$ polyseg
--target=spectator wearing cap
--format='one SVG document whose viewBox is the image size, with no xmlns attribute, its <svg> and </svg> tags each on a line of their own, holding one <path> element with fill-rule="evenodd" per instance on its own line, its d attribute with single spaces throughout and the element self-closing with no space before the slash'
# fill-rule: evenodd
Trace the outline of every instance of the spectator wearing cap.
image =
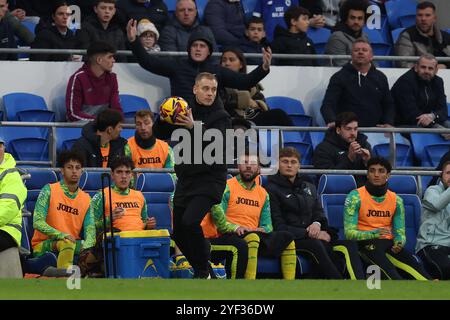
<svg viewBox="0 0 450 320">
<path fill-rule="evenodd" d="M 141 43 L 144 48 L 148 53 L 153 52 L 157 52 L 161 51 L 161 47 L 157 44 L 159 37 L 159 33 L 157 29 L 153 23 L 147 19 L 143 19 L 139 21 L 137 28 L 137 34 Z"/>
</svg>

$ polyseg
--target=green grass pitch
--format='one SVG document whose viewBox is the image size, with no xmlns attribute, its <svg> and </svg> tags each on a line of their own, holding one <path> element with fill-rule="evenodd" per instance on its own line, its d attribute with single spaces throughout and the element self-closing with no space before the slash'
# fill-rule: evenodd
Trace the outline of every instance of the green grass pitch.
<svg viewBox="0 0 450 320">
<path fill-rule="evenodd" d="M 66 285 L 67 279 L 0 279 L 0 300 L 13 299 L 69 299 L 73 300 L 108 299 L 123 299 L 180 300 L 290 300 L 305 299 L 309 300 L 344 299 L 365 299 L 369 300 L 386 299 L 418 299 L 422 300 L 431 299 L 450 299 L 450 281 L 381 281 L 381 289 L 368 290 L 366 281 L 334 280 L 298 280 L 294 281 L 274 280 L 258 280 L 254 281 L 242 280 L 207 280 L 171 279 L 81 279 L 81 290 L 69 290 Z"/>
</svg>

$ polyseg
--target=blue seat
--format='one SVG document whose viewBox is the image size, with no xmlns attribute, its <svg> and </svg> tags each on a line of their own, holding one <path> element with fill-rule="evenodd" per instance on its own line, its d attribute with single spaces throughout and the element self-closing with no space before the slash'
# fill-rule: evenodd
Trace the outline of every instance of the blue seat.
<svg viewBox="0 0 450 320">
<path fill-rule="evenodd" d="M 244 12 L 245 20 L 247 20 L 252 17 L 256 4 L 259 1 L 257 0 L 242 0 L 241 3 Z"/>
<path fill-rule="evenodd" d="M 171 175 L 167 173 L 144 173 L 139 175 L 137 180 L 136 189 L 141 191 L 146 199 L 148 214 L 149 217 L 155 217 L 157 229 L 166 229 L 172 232 L 172 217 L 169 205 L 170 196 L 173 192 L 175 187 Z"/>
<path fill-rule="evenodd" d="M 284 131 L 283 134 L 283 147 L 293 147 L 300 152 L 301 156 L 301 165 L 308 165 L 312 163 L 312 156 L 313 150 L 311 144 L 303 141 L 302 137 L 300 132 L 290 131 Z"/>
<path fill-rule="evenodd" d="M 411 253 L 415 253 L 415 247 L 417 240 L 417 234 L 420 226 L 421 204 L 420 198 L 414 194 L 398 194 L 403 200 L 405 211 L 405 225 L 406 241 L 405 248 Z"/>
<path fill-rule="evenodd" d="M 448 119 L 450 122 L 450 102 L 447 102 L 448 115 Z"/>
<path fill-rule="evenodd" d="M 131 137 L 135 135 L 135 129 L 123 129 L 121 132 L 121 137 L 126 138 L 124 139 L 129 139 Z"/>
<path fill-rule="evenodd" d="M 402 28 L 397 28 L 393 30 L 392 31 L 391 33 L 393 42 L 394 45 L 397 41 L 400 35 L 405 29 L 405 28 L 400 27 Z"/>
<path fill-rule="evenodd" d="M 433 167 L 437 167 L 443 155 L 449 151 L 450 149 L 450 144 L 435 144 L 431 145 L 428 145 L 424 147 L 424 156 L 427 160 L 426 161 Z"/>
<path fill-rule="evenodd" d="M 390 55 L 391 50 L 392 46 L 390 42 L 384 38 L 380 30 L 374 29 L 369 29 L 366 27 L 364 27 L 364 32 L 368 35 L 369 41 L 371 45 L 373 50 L 373 54 L 377 56 L 386 56 Z M 381 67 L 391 67 L 391 64 L 387 61 L 377 61 L 377 64 Z"/>
<path fill-rule="evenodd" d="M 347 194 L 353 190 L 357 188 L 355 178 L 351 175 L 331 175 L 325 174 L 320 177 L 319 182 L 318 189 L 318 194 Z"/>
<path fill-rule="evenodd" d="M 25 207 L 29 212 L 33 213 L 36 201 L 42 188 L 47 184 L 54 183 L 58 181 L 58 177 L 54 171 L 45 171 L 37 169 L 31 169 L 27 170 L 31 177 L 25 180 L 25 185 L 27 189 L 27 198 L 25 202 Z"/>
<path fill-rule="evenodd" d="M 174 13 L 176 9 L 176 5 L 177 1 L 175 0 L 165 0 L 164 3 L 166 4 L 168 11 Z"/>
<path fill-rule="evenodd" d="M 49 143 L 47 139 L 41 138 L 20 138 L 18 139 L 10 140 L 8 143 L 8 147 L 7 149 L 13 156 L 17 161 L 49 161 Z"/>
<path fill-rule="evenodd" d="M 32 94 L 26 93 L 11 93 L 3 96 L 3 103 L 7 118 L 8 121 L 16 121 L 20 120 L 18 114 L 24 111 L 29 111 L 29 112 L 23 115 L 23 117 L 31 117 L 30 111 L 32 111 L 36 114 L 37 113 L 41 113 L 48 114 L 53 112 L 48 110 L 47 105 L 44 99 L 40 96 Z M 32 117 L 38 117 L 37 114 Z"/>
<path fill-rule="evenodd" d="M 343 218 L 344 214 L 344 205 L 347 194 L 321 194 L 320 198 L 324 211 L 324 212 L 327 217 L 329 225 L 330 226 L 338 229 L 338 236 L 341 240 L 345 239 Z"/>
<path fill-rule="evenodd" d="M 33 22 L 29 21 L 21 21 L 21 24 L 27 28 L 28 30 L 34 34 L 35 34 L 35 29 L 37 24 Z"/>
<path fill-rule="evenodd" d="M 413 0 L 400 0 L 398 1 L 387 1 L 385 4 L 386 11 L 391 29 L 395 29 L 401 27 L 407 27 L 411 26 L 415 24 L 415 20 L 417 1 Z"/>
<path fill-rule="evenodd" d="M 140 110 L 143 109 L 151 109 L 149 104 L 147 100 L 144 98 L 138 96 L 127 94 L 120 94 L 119 96 L 125 119 L 132 119 L 134 120 L 135 113 Z"/>
<path fill-rule="evenodd" d="M 271 109 L 281 109 L 285 111 L 291 118 L 296 126 L 311 126 L 312 122 L 312 117 L 306 115 L 304 110 L 303 105 L 300 100 L 294 99 L 289 97 L 281 96 L 266 97 L 266 102 Z"/>
<path fill-rule="evenodd" d="M 402 1 L 397 1 L 398 15 L 398 20 L 400 27 L 402 27 L 407 28 L 415 25 L 416 21 L 416 14 L 417 0 L 400 0 Z"/>
<path fill-rule="evenodd" d="M 5 140 L 7 149 L 9 146 L 9 142 L 16 139 L 31 138 L 38 138 L 47 139 L 46 131 L 47 132 L 47 128 L 31 127 L 6 126 L 2 126 L 0 129 L 0 136 Z"/>
<path fill-rule="evenodd" d="M 418 190 L 418 187 L 417 182 L 415 177 L 410 175 L 391 175 L 388 181 L 388 189 L 398 194 L 417 194 Z"/>
<path fill-rule="evenodd" d="M 102 185 L 102 180 L 101 176 L 104 172 L 88 171 L 84 171 L 80 179 L 79 185 L 82 190 L 86 192 L 92 197 L 98 192 L 101 191 Z M 107 187 L 108 182 L 109 181 L 105 178 L 103 182 L 105 187 Z"/>
<path fill-rule="evenodd" d="M 67 120 L 66 115 L 67 109 L 66 111 L 65 96 L 57 96 L 51 101 L 52 108 L 55 112 L 55 121 L 60 122 L 66 122 Z"/>
<path fill-rule="evenodd" d="M 307 35 L 313 42 L 314 43 L 314 47 L 318 55 L 319 54 L 323 54 L 325 50 L 325 47 L 331 34 L 330 30 L 326 28 L 308 28 Z"/>
<path fill-rule="evenodd" d="M 56 133 L 55 135 L 57 152 L 61 152 L 63 150 L 70 150 L 72 147 L 75 141 L 81 137 L 82 128 L 73 128 L 57 127 L 56 129 Z"/>
<path fill-rule="evenodd" d="M 396 143 L 396 166 L 413 166 L 413 156 L 412 149 L 409 145 L 400 143 Z M 385 157 L 383 158 L 390 159 L 390 143 L 382 143 L 373 146 L 373 151 L 376 156 Z"/>
<path fill-rule="evenodd" d="M 258 132 L 258 151 L 260 155 L 260 160 L 264 166 L 269 164 L 263 162 L 267 156 L 270 161 L 274 150 L 280 147 L 280 143 L 279 138 L 277 131 L 272 130 L 260 129 Z"/>
<path fill-rule="evenodd" d="M 431 134 L 411 133 L 411 139 L 414 151 L 416 158 L 421 160 L 421 167 L 436 167 L 431 163 L 429 158 L 425 152 L 425 147 L 431 145 L 450 145 L 450 141 L 445 139 L 438 134 Z"/>
<path fill-rule="evenodd" d="M 314 150 L 324 139 L 325 137 L 325 132 L 310 132 L 309 134 L 311 141 L 311 143 Z"/>
<path fill-rule="evenodd" d="M 263 278 L 265 274 L 278 274 L 281 278 L 281 263 L 280 259 L 264 257 L 258 257 L 257 274 L 258 278 Z M 297 254 L 296 275 L 299 276 L 309 273 L 311 270 L 311 262 L 310 258 L 305 255 L 301 254 Z"/>
<path fill-rule="evenodd" d="M 266 175 L 259 175 L 260 179 L 259 183 L 260 183 L 261 186 L 266 187 L 266 186 L 268 182 L 268 176 Z"/>
<path fill-rule="evenodd" d="M 28 252 L 21 253 L 22 259 L 23 272 L 33 274 L 41 274 L 49 267 L 57 267 L 57 258 L 55 254 L 51 252 L 48 252 L 39 257 L 33 258 L 32 253 L 31 241 L 34 231 L 32 224 L 32 216 L 23 216 L 22 219 L 22 230 L 21 247 Z"/>
<path fill-rule="evenodd" d="M 204 10 L 208 2 L 208 0 L 197 0 L 194 2 L 196 2 L 198 14 L 198 17 L 201 22 L 203 22 Z"/>
</svg>

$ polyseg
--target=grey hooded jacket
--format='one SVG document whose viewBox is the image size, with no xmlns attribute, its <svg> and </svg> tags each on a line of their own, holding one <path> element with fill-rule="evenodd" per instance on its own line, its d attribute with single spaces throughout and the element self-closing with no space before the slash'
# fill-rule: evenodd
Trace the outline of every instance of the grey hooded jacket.
<svg viewBox="0 0 450 320">
<path fill-rule="evenodd" d="M 443 183 L 441 182 L 437 185 L 431 186 L 426 191 L 422 203 L 421 225 L 418 234 L 416 246 L 416 253 L 427 246 L 434 245 L 450 247 L 450 188 L 445 189 Z"/>
</svg>

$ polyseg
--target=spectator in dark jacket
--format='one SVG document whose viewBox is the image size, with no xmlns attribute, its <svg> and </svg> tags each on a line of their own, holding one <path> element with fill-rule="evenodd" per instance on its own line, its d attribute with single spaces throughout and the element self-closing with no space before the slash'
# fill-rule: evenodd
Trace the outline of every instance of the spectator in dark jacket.
<svg viewBox="0 0 450 320">
<path fill-rule="evenodd" d="M 19 9 L 23 9 L 26 13 L 26 17 L 39 17 L 42 19 L 46 20 L 50 19 L 52 13 L 52 9 L 58 0 L 48 0 L 44 1 L 40 0 L 15 0 L 16 4 L 15 4 L 14 8 Z"/>
<path fill-rule="evenodd" d="M 285 21 L 288 26 L 288 30 L 278 26 L 275 28 L 274 39 L 271 46 L 274 53 L 291 54 L 316 54 L 313 42 L 306 34 L 309 24 L 309 12 L 305 9 L 301 7 L 291 6 L 286 12 L 284 16 Z M 289 65 L 306 66 L 317 65 L 316 60 L 309 59 L 285 60 L 276 61 L 278 65 Z"/>
<path fill-rule="evenodd" d="M 243 52 L 248 53 L 261 53 L 263 48 L 267 47 L 269 44 L 266 39 L 266 35 L 265 31 L 264 20 L 259 17 L 251 17 L 248 21 L 246 25 L 245 35 L 246 37 L 239 43 L 239 47 Z M 248 58 L 246 62 L 250 65 L 256 65 L 259 63 L 259 59 L 255 58 Z"/>
<path fill-rule="evenodd" d="M 444 89 L 443 79 L 436 75 L 438 70 L 438 63 L 434 56 L 430 54 L 426 54 L 421 56 L 415 66 L 404 74 L 396 81 L 391 90 L 397 109 L 396 116 L 396 125 L 403 126 L 436 127 L 440 126 L 449 127 L 447 104 Z"/>
<path fill-rule="evenodd" d="M 117 2 L 119 20 L 122 27 L 125 27 L 128 21 L 132 19 L 139 21 L 142 19 L 147 19 L 151 21 L 157 27 L 158 31 L 162 30 L 166 24 L 168 20 L 168 10 L 166 5 L 163 0 L 122 0 Z"/>
<path fill-rule="evenodd" d="M 92 42 L 97 41 L 103 41 L 108 43 L 113 46 L 117 50 L 126 50 L 126 42 L 124 34 L 118 23 L 115 23 L 113 19 L 116 13 L 115 0 L 97 0 L 94 8 L 95 16 L 88 17 L 82 22 L 80 31 L 78 33 L 81 48 L 87 49 Z M 126 61 L 125 57 L 119 57 L 117 61 Z"/>
<path fill-rule="evenodd" d="M 343 68 L 332 76 L 328 85 L 322 105 L 321 110 L 322 115 L 328 126 L 333 126 L 337 114 L 346 111 L 351 111 L 358 115 L 359 127 L 367 127 L 380 126 L 385 127 L 394 125 L 395 106 L 390 93 L 388 81 L 386 76 L 382 72 L 377 70 L 372 64 L 373 55 L 371 46 L 368 42 L 362 39 L 357 39 L 352 46 L 352 59 L 351 63 L 347 63 Z"/>
<path fill-rule="evenodd" d="M 327 131 L 324 141 L 319 144 L 314 151 L 313 160 L 313 164 L 316 169 L 337 169 L 360 170 L 366 170 L 366 164 L 371 156 L 371 147 L 367 140 L 367 136 L 358 132 L 358 117 L 353 112 L 345 112 L 338 115 L 336 119 L 336 126 Z M 365 182 L 365 176 L 355 176 L 358 185 L 363 185 Z"/>
<path fill-rule="evenodd" d="M 107 109 L 98 114 L 94 122 L 90 122 L 85 125 L 82 130 L 82 135 L 74 144 L 72 149 L 78 152 L 83 156 L 85 167 L 101 167 L 105 168 L 110 166 L 113 161 L 118 158 L 125 155 L 124 148 L 128 141 L 120 136 L 123 120 L 122 114 L 115 110 Z"/>
<path fill-rule="evenodd" d="M 12 26 L 4 17 L 8 9 L 8 4 L 6 0 L 0 0 L 0 48 L 17 48 L 17 43 L 16 43 Z M 5 53 L 0 53 L 0 60 L 17 60 L 17 54 Z"/>
<path fill-rule="evenodd" d="M 204 11 L 204 18 L 205 24 L 211 28 L 218 45 L 225 46 L 234 46 L 239 45 L 239 42 L 243 40 L 245 36 L 245 22 L 244 13 L 240 1 L 224 0 L 209 0 Z"/>
<path fill-rule="evenodd" d="M 31 45 L 31 48 L 36 49 L 77 49 L 77 39 L 72 31 L 67 26 L 67 22 L 70 15 L 68 4 L 64 1 L 60 1 L 54 6 L 52 13 L 53 24 L 51 26 L 45 27 L 38 33 L 34 41 Z M 81 59 L 68 54 L 34 54 L 30 56 L 30 60 L 53 61 L 62 61 L 73 60 L 77 61 Z"/>
<path fill-rule="evenodd" d="M 395 45 L 395 54 L 399 56 L 419 56 L 426 53 L 430 53 L 438 57 L 450 57 L 450 33 L 440 30 L 437 25 L 436 8 L 432 2 L 426 1 L 422 1 L 417 4 L 416 17 L 416 25 L 405 29 L 400 35 Z M 396 63 L 400 67 L 412 67 L 415 62 L 405 61 L 400 61 Z M 439 65 L 438 68 L 450 68 L 450 61 Z"/>
<path fill-rule="evenodd" d="M 200 225 L 204 217 L 214 204 L 220 203 L 226 184 L 227 168 L 223 158 L 218 162 L 208 163 L 201 155 L 199 164 L 193 146 L 200 142 L 200 151 L 204 154 L 205 148 L 210 144 L 198 141 L 190 144 L 191 151 L 188 156 L 184 151 L 181 161 L 174 168 L 178 179 L 173 201 L 173 224 L 174 238 L 177 245 L 184 254 L 194 269 L 194 278 L 207 278 L 212 275 L 208 261 L 210 257 L 210 244 L 205 239 Z M 225 138 L 225 131 L 231 128 L 231 121 L 229 115 L 224 109 L 221 100 L 216 98 L 217 90 L 217 80 L 213 74 L 202 72 L 197 75 L 194 81 L 193 91 L 194 97 L 188 100 L 191 110 L 187 115 L 179 115 L 176 120 L 178 125 L 170 125 L 159 120 L 155 122 L 153 129 L 154 135 L 158 138 L 165 139 L 169 138 L 173 130 L 177 129 L 184 132 L 190 137 L 190 141 L 194 141 L 194 134 L 197 130 L 194 126 L 194 119 L 201 132 L 208 129 L 213 129 L 220 132 Z"/>
<path fill-rule="evenodd" d="M 122 110 L 119 99 L 117 76 L 112 71 L 113 65 L 115 61 L 114 56 L 115 51 L 113 47 L 107 43 L 99 41 L 92 43 L 87 52 L 88 61 L 70 77 L 66 92 L 66 98 L 67 120 L 71 121 L 90 120 L 95 118 L 98 113 L 107 108 L 117 109 L 122 114 Z"/>
<path fill-rule="evenodd" d="M 187 47 L 189 37 L 193 33 L 199 31 L 206 34 L 209 34 L 209 38 L 213 39 L 213 47 L 214 51 L 217 51 L 217 45 L 215 41 L 214 36 L 210 28 L 200 24 L 196 5 L 193 0 L 178 0 L 176 6 L 174 17 L 164 28 L 161 32 L 161 36 L 159 40 L 159 43 L 163 51 L 185 51 Z"/>
<path fill-rule="evenodd" d="M 328 226 L 328 222 L 321 205 L 314 185 L 302 179 L 298 172 L 300 168 L 300 155 L 295 148 L 287 147 L 280 150 L 278 175 L 269 176 L 267 187 L 270 197 L 270 204 L 274 231 L 289 231 L 294 237 L 297 251 L 311 255 L 318 271 L 318 276 L 322 278 L 343 279 L 343 272 L 338 270 L 336 257 L 332 247 L 339 245 L 344 248 L 349 274 L 352 279 L 364 279 L 364 274 L 356 243 L 349 241 L 338 241 L 337 230 Z"/>
<path fill-rule="evenodd" d="M 213 41 L 209 36 L 209 34 L 198 31 L 192 34 L 189 39 L 187 49 L 189 56 L 188 58 L 168 58 L 150 57 L 143 48 L 139 41 L 136 41 L 136 21 L 130 20 L 127 28 L 128 38 L 131 43 L 131 48 L 140 65 L 145 69 L 153 73 L 170 78 L 171 88 L 171 95 L 176 96 L 180 96 L 188 100 L 193 98 L 192 88 L 194 85 L 197 74 L 201 72 L 208 72 L 216 75 L 220 87 L 227 87 L 241 89 L 247 89 L 253 87 L 268 74 L 271 60 L 271 51 L 263 51 L 263 64 L 248 74 L 241 74 L 220 66 L 211 61 L 210 56 L 213 50 L 212 45 Z"/>
</svg>

